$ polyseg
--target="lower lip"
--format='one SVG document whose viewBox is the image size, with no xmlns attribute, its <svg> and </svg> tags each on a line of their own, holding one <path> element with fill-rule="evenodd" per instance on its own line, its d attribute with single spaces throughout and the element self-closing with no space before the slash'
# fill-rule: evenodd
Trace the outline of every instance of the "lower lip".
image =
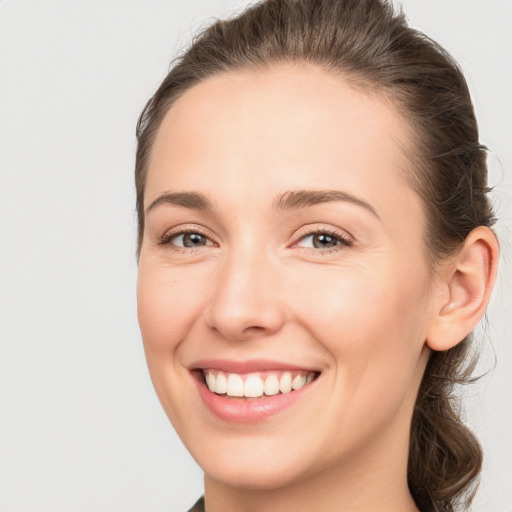
<svg viewBox="0 0 512 512">
<path fill-rule="evenodd" d="M 220 419 L 231 422 L 248 423 L 262 421 L 288 408 L 297 402 L 308 391 L 310 387 L 315 381 L 298 390 L 287 393 L 250 399 L 232 398 L 216 394 L 210 391 L 205 384 L 200 373 L 194 371 L 196 384 L 200 395 L 207 408 Z"/>
</svg>

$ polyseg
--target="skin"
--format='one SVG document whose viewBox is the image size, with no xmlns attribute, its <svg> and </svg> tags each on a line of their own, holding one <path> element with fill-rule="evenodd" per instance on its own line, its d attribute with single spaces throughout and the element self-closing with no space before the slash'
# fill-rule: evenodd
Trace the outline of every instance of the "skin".
<svg viewBox="0 0 512 512">
<path fill-rule="evenodd" d="M 205 471 L 205 493 L 208 512 L 251 511 L 416 511 L 406 480 L 409 431 L 413 407 L 430 350 L 429 340 L 442 350 L 454 343 L 449 320 L 467 300 L 464 274 L 457 272 L 457 263 L 446 264 L 432 277 L 423 235 L 426 221 L 423 203 L 406 181 L 410 166 L 402 148 L 411 148 L 409 125 L 383 97 L 357 91 L 342 80 L 314 67 L 293 65 L 262 72 L 233 73 L 211 78 L 188 90 L 169 110 L 158 132 L 149 165 L 145 197 L 146 208 L 165 193 L 190 192 L 206 195 L 212 205 L 209 211 L 161 202 L 147 213 L 139 264 L 138 315 L 150 374 L 163 408 L 189 451 Z M 304 399 L 262 422 L 237 424 L 218 419 L 203 405 L 189 367 L 202 357 L 233 360 L 266 359 L 291 362 L 321 372 Z M 275 199 L 285 193 L 301 189 L 342 191 L 367 203 L 374 211 L 350 201 L 329 201 L 297 208 L 275 209 Z M 324 228 L 350 241 L 327 249 L 315 246 L 314 232 Z M 483 261 L 491 239 L 486 233 L 475 237 L 469 260 Z M 179 231 L 201 230 L 204 245 L 183 248 Z M 493 266 L 480 265 L 488 274 L 486 285 L 492 285 Z M 485 310 L 485 304 L 467 321 L 468 326 Z M 160 241 L 170 233 L 179 233 L 165 244 Z M 458 287 L 451 285 L 456 274 Z"/>
</svg>

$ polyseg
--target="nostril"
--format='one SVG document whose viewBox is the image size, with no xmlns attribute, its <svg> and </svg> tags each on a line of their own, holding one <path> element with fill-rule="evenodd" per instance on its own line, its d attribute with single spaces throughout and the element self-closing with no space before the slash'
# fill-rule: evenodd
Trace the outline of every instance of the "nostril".
<svg viewBox="0 0 512 512">
<path fill-rule="evenodd" d="M 216 322 L 211 322 L 209 327 L 212 332 L 225 339 L 236 341 L 244 341 L 256 338 L 273 334 L 280 328 L 280 324 L 254 325 L 249 325 L 241 319 L 232 318 L 220 320 L 218 318 Z"/>
</svg>

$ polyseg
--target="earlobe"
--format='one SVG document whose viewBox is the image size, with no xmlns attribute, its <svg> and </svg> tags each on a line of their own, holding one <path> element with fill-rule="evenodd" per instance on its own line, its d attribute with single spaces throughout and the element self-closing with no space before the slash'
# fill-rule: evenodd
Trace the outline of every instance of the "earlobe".
<svg viewBox="0 0 512 512">
<path fill-rule="evenodd" d="M 432 350 L 439 351 L 448 350 L 463 340 L 473 329 L 485 313 L 496 278 L 499 255 L 499 246 L 495 235 L 489 228 L 481 226 L 474 229 L 468 236 L 459 252 L 453 256 L 442 279 L 441 285 L 443 289 L 438 302 L 435 306 L 434 315 L 427 336 L 426 343 Z"/>
</svg>

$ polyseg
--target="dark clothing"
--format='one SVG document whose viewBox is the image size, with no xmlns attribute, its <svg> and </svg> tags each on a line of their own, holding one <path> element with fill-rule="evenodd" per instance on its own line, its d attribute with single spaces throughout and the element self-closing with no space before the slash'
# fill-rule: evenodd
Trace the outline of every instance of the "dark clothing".
<svg viewBox="0 0 512 512">
<path fill-rule="evenodd" d="M 205 512 L 204 505 L 204 497 L 201 497 L 189 511 L 190 512 Z"/>
</svg>

